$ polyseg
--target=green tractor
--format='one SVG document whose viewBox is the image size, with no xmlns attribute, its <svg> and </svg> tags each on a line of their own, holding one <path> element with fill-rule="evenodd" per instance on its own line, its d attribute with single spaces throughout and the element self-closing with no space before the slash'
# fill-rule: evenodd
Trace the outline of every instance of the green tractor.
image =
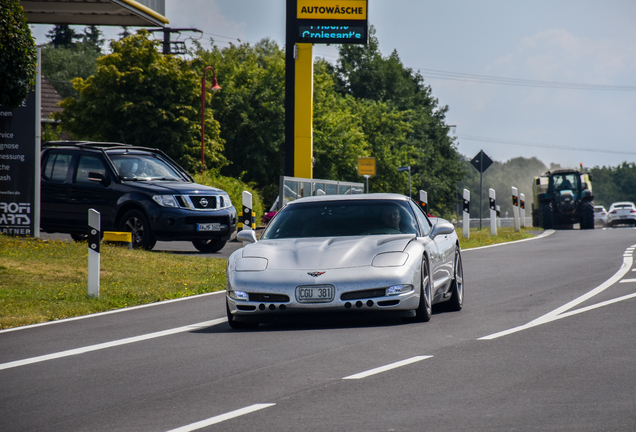
<svg viewBox="0 0 636 432">
<path fill-rule="evenodd" d="M 546 229 L 563 228 L 571 228 L 573 224 L 580 223 L 580 229 L 594 229 L 594 209 L 591 180 L 590 174 L 574 169 L 555 169 L 544 173 L 539 177 L 535 177 L 533 184 L 533 195 L 532 214 L 533 226 Z"/>
</svg>

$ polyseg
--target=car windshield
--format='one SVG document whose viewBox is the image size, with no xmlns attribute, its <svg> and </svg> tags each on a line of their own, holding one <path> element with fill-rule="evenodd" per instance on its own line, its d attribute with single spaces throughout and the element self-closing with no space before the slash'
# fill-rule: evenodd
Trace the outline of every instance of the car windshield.
<svg viewBox="0 0 636 432">
<path fill-rule="evenodd" d="M 270 223 L 260 239 L 271 239 L 294 238 L 344 236 L 394 234 L 418 234 L 417 223 L 407 201 L 351 200 L 326 201 L 299 203 L 286 206 Z"/>
<path fill-rule="evenodd" d="M 149 154 L 142 154 L 129 153 L 125 154 L 108 154 L 119 176 L 122 180 L 141 181 L 161 180 L 172 181 L 184 181 L 184 177 L 179 173 L 168 163 L 155 155 Z"/>
</svg>

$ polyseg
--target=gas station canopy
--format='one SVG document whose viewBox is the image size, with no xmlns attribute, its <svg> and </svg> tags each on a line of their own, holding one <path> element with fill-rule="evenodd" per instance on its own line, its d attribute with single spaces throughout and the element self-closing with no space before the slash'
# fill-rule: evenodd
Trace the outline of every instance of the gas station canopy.
<svg viewBox="0 0 636 432">
<path fill-rule="evenodd" d="M 136 1 L 130 0 L 20 0 L 29 24 L 64 24 L 89 25 L 138 26 L 158 26 L 163 27 L 170 22 L 165 16 L 165 0 L 142 0 Z"/>
</svg>

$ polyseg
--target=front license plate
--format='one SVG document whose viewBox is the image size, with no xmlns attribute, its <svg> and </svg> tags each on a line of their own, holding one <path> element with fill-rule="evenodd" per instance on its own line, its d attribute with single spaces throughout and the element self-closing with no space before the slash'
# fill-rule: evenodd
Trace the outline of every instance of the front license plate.
<svg viewBox="0 0 636 432">
<path fill-rule="evenodd" d="M 219 223 L 207 223 L 203 224 L 197 224 L 197 231 L 221 231 L 221 224 Z"/>
<path fill-rule="evenodd" d="M 321 303 L 333 301 L 335 293 L 335 287 L 331 285 L 313 285 L 309 286 L 298 286 L 296 289 L 296 300 L 301 303 Z"/>
</svg>

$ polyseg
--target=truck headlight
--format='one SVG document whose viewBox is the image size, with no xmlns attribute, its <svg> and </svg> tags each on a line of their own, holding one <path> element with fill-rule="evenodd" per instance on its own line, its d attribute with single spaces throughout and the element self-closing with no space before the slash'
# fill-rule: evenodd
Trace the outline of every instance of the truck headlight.
<svg viewBox="0 0 636 432">
<path fill-rule="evenodd" d="M 163 207 L 172 207 L 176 208 L 179 207 L 178 203 L 176 199 L 173 195 L 153 195 L 153 200 Z"/>
</svg>

